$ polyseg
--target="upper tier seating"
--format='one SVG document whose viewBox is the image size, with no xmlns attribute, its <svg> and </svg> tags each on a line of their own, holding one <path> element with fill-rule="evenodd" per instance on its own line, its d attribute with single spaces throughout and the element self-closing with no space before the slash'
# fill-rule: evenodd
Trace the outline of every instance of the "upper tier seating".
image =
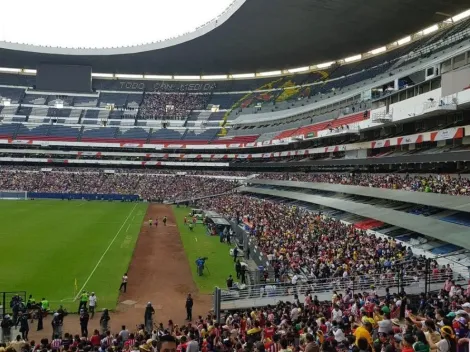
<svg viewBox="0 0 470 352">
<path fill-rule="evenodd" d="M 83 141 L 87 141 L 91 142 L 95 141 L 100 142 L 110 141 L 112 142 L 115 137 L 116 134 L 118 129 L 115 127 L 99 127 L 95 128 L 91 127 L 86 127 L 83 131 L 81 136 L 81 140 Z"/>
<path fill-rule="evenodd" d="M 361 112 L 354 114 L 350 115 L 333 120 L 326 121 L 318 123 L 295 129 L 283 131 L 276 136 L 275 139 L 281 139 L 293 136 L 306 135 L 313 132 L 316 132 L 330 128 L 334 129 L 335 128 L 352 124 L 363 120 L 368 118 L 368 113 Z"/>
<path fill-rule="evenodd" d="M 73 102 L 74 106 L 79 107 L 96 107 L 98 103 L 98 99 L 93 97 L 75 97 Z"/>
<path fill-rule="evenodd" d="M 99 107 L 105 107 L 108 105 L 114 105 L 114 106 L 119 108 L 123 108 L 126 106 L 127 100 L 127 94 L 117 93 L 106 93 L 102 92 L 100 95 L 99 100 Z"/>
<path fill-rule="evenodd" d="M 128 142 L 134 141 L 145 142 L 149 136 L 149 131 L 142 128 L 132 128 L 126 129 L 120 128 L 116 136 L 116 138 L 122 141 L 130 141 Z"/>
<path fill-rule="evenodd" d="M 13 138 L 20 125 L 19 123 L 14 123 L 10 124 L 0 124 L 0 138 Z"/>
<path fill-rule="evenodd" d="M 3 99 L 10 100 L 11 105 L 12 104 L 18 104 L 21 100 L 24 94 L 24 89 L 16 88 L 12 88 L 0 87 L 0 104 Z"/>
<path fill-rule="evenodd" d="M 47 139 L 49 140 L 66 141 L 75 141 L 78 139 L 81 129 L 81 127 L 76 127 L 57 125 L 51 125 L 50 127 L 49 134 Z"/>
<path fill-rule="evenodd" d="M 220 137 L 213 140 L 212 144 L 235 144 L 250 143 L 255 142 L 259 136 L 258 134 L 256 135 L 246 135 L 240 136 Z"/>
<path fill-rule="evenodd" d="M 183 138 L 185 131 L 181 130 L 177 130 L 167 129 L 161 128 L 163 129 L 153 130 L 149 137 L 150 142 L 155 143 L 169 141 L 167 140 L 176 141 L 180 140 Z"/>
<path fill-rule="evenodd" d="M 23 97 L 22 102 L 23 104 L 42 105 L 46 105 L 46 103 L 48 99 L 48 95 L 44 94 L 31 94 L 25 93 L 27 94 Z"/>
<path fill-rule="evenodd" d="M 29 138 L 34 137 L 40 137 L 47 136 L 48 134 L 49 128 L 50 126 L 45 124 L 32 126 L 27 126 L 23 124 L 21 124 L 18 129 L 16 138 L 21 139 Z"/>
<path fill-rule="evenodd" d="M 213 140 L 217 135 L 219 133 L 220 129 L 213 128 L 215 129 L 197 130 L 188 130 L 183 139 L 183 140 L 188 141 L 204 142 L 206 143 Z"/>
</svg>

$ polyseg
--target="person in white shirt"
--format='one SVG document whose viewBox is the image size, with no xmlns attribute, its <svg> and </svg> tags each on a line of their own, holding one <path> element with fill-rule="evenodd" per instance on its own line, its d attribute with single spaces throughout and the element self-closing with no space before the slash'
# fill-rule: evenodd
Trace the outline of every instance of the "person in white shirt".
<svg viewBox="0 0 470 352">
<path fill-rule="evenodd" d="M 299 313 L 299 307 L 298 309 L 295 305 L 294 307 L 291 311 L 290 316 L 291 314 L 291 319 L 292 321 L 296 321 L 298 319 L 299 315 L 300 311 Z"/>
<path fill-rule="evenodd" d="M 341 310 L 340 310 L 338 305 L 335 304 L 332 313 L 332 320 L 338 322 L 336 323 L 340 323 L 342 322 L 342 318 L 343 314 Z"/>
<path fill-rule="evenodd" d="M 97 298 L 94 292 L 92 292 L 88 299 L 89 299 L 89 310 L 91 314 L 90 318 L 93 319 L 97 302 Z"/>
<path fill-rule="evenodd" d="M 123 273 L 125 274 L 123 275 L 121 284 L 119 288 L 119 291 L 124 290 L 124 292 L 125 294 L 127 290 L 127 286 L 128 278 L 127 273 Z"/>
</svg>

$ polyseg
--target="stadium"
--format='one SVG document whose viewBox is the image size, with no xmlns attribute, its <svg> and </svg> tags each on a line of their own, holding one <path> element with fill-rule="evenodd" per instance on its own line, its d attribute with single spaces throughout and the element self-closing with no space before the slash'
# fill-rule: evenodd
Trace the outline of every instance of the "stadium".
<svg viewBox="0 0 470 352">
<path fill-rule="evenodd" d="M 96 351 L 107 352 L 308 351 L 467 352 L 470 335 L 470 13 L 468 1 L 418 0 L 375 1 L 235 0 L 208 20 L 165 38 L 152 37 L 152 31 L 121 26 L 115 39 L 107 29 L 115 18 L 87 29 L 77 26 L 59 35 L 63 21 L 87 20 L 77 7 L 75 18 L 57 17 L 52 34 L 44 35 L 41 22 L 36 25 L 38 41 L 33 38 L 35 23 L 23 32 L 14 25 L 19 18 L 5 19 L 0 38 L 0 206 L 2 255 L 0 261 L 0 352 Z M 179 21 L 173 17 L 166 26 L 177 29 Z M 149 8 L 142 18 L 157 16 Z M 189 5 L 181 13 L 196 11 Z"/>
</svg>

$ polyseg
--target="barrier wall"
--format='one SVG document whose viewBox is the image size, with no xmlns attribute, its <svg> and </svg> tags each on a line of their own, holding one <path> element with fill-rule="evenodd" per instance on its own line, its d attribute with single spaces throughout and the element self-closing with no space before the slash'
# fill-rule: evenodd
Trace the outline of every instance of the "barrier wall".
<svg viewBox="0 0 470 352">
<path fill-rule="evenodd" d="M 55 193 L 33 192 L 28 192 L 28 198 L 41 199 L 51 199 L 74 200 L 93 200 L 116 201 L 124 201 L 128 202 L 135 201 L 139 201 L 140 197 L 137 195 L 106 194 L 100 194 L 78 193 Z"/>
</svg>

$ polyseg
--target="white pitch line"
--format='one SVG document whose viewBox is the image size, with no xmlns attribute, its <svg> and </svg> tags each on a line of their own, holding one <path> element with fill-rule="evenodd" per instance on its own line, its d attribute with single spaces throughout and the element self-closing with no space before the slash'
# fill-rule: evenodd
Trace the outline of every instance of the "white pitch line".
<svg viewBox="0 0 470 352">
<path fill-rule="evenodd" d="M 127 233 L 131 224 L 130 222 L 127 227 L 126 232 Z"/>
<path fill-rule="evenodd" d="M 83 285 L 79 291 L 78 289 L 78 294 L 75 296 L 74 301 L 76 301 L 83 290 L 86 286 L 89 281 L 98 267 L 107 253 L 114 242 L 122 230 L 137 206 L 137 204 L 136 203 L 124 221 L 114 237 L 98 261 L 96 265 Z"/>
</svg>

